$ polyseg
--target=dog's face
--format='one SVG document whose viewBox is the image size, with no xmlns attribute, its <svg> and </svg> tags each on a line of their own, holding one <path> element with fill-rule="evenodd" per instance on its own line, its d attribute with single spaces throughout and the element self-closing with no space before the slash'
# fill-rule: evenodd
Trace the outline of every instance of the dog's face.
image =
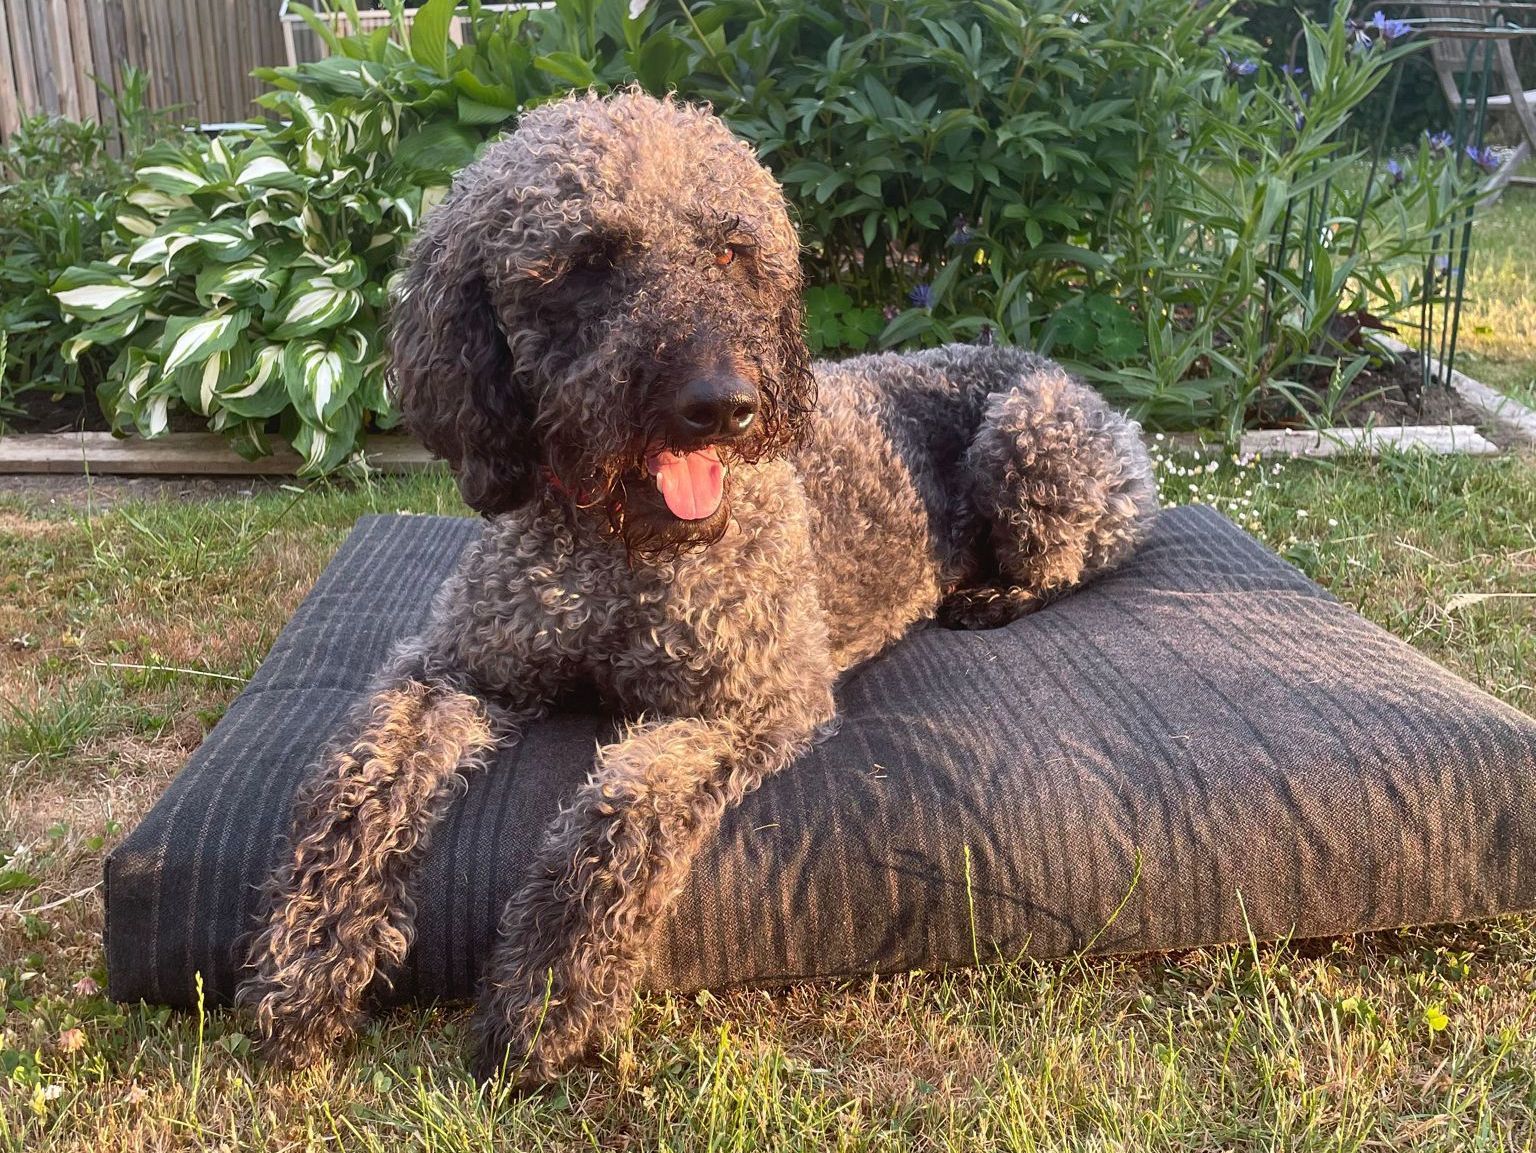
<svg viewBox="0 0 1536 1153">
<path fill-rule="evenodd" d="M 791 446 L 814 405 L 814 385 L 803 340 L 798 242 L 776 182 L 718 119 L 698 109 L 629 92 L 609 98 L 574 97 L 535 110 L 461 175 L 443 203 L 429 215 L 407 258 L 404 286 L 392 312 L 393 385 L 411 429 L 454 466 L 465 500 L 483 513 L 518 507 L 545 483 L 621 531 L 630 549 L 649 551 L 713 542 L 730 521 L 731 466 L 780 454 Z"/>
</svg>

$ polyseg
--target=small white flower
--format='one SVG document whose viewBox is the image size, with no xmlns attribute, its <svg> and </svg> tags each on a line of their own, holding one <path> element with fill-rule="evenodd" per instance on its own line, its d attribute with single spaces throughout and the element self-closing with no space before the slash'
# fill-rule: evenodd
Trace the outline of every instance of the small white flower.
<svg viewBox="0 0 1536 1153">
<path fill-rule="evenodd" d="M 1327 522 L 1329 527 L 1338 527 L 1339 523 L 1337 519 L 1333 518 L 1329 518 Z"/>
<path fill-rule="evenodd" d="M 645 11 L 649 4 L 649 0 L 630 0 L 628 10 L 630 19 L 638 19 Z"/>
<path fill-rule="evenodd" d="M 1296 512 L 1298 519 L 1305 519 L 1309 517 L 1309 510 L 1301 509 Z"/>
</svg>

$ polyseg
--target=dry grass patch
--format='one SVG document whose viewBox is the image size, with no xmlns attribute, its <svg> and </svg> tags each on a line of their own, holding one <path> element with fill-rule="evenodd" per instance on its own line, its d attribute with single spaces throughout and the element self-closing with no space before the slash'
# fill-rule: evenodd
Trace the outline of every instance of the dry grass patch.
<svg viewBox="0 0 1536 1153">
<path fill-rule="evenodd" d="M 451 489 L 432 478 L 370 489 L 264 493 L 246 502 L 125 504 L 99 516 L 54 518 L 49 533 L 0 535 L 4 580 L 38 645 L 0 660 L 0 691 L 17 699 L 36 732 L 0 717 L 0 763 L 8 782 L 0 813 L 0 866 L 31 878 L 0 896 L 0 1149 L 480 1150 L 485 1149 L 859 1150 L 1134 1149 L 1335 1150 L 1525 1148 L 1536 1144 L 1536 929 L 1519 919 L 1334 942 L 1212 948 L 1170 957 L 1074 960 L 644 1001 L 599 1068 L 576 1071 L 544 1095 L 515 1100 L 481 1090 L 463 1072 L 468 1018 L 461 1009 L 392 1011 L 325 1068 L 296 1076 L 274 1072 L 253 1057 L 242 1017 L 113 1005 L 101 994 L 100 903 L 91 893 L 104 853 L 146 809 L 238 690 L 359 512 L 452 509 Z M 1165 493 L 1218 504 L 1363 612 L 1517 705 L 1535 706 L 1536 601 L 1502 594 L 1536 592 L 1536 461 L 1395 459 L 1275 466 L 1206 458 L 1164 460 Z M 1446 607 L 1471 593 L 1502 595 Z"/>
</svg>

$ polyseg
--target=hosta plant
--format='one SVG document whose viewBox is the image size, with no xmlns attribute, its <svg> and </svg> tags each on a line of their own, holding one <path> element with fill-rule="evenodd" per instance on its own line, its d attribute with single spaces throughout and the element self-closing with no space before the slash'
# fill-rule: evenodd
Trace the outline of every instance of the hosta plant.
<svg viewBox="0 0 1536 1153">
<path fill-rule="evenodd" d="M 329 471 L 355 450 L 367 423 L 389 424 L 392 415 L 382 387 L 380 323 L 389 273 L 442 170 L 401 162 L 400 118 L 385 70 L 374 77 L 356 63 L 359 82 L 376 81 L 352 98 L 320 106 L 305 94 L 279 91 L 264 99 L 288 123 L 279 129 L 207 140 L 190 137 L 146 151 L 114 225 L 122 249 L 108 259 L 70 269 L 54 285 L 60 307 L 86 326 L 65 346 L 71 358 L 96 345 L 115 345 L 119 352 L 100 397 L 114 428 L 154 436 L 166 430 L 173 405 L 204 415 L 248 456 L 268 451 L 265 434 L 270 417 L 279 416 L 308 473 Z"/>
<path fill-rule="evenodd" d="M 469 44 L 454 45 L 448 35 L 456 0 L 426 0 L 407 29 L 396 1 L 394 23 L 365 35 L 344 36 L 297 4 L 332 54 L 320 61 L 259 72 L 275 89 L 259 98 L 273 118 L 245 131 L 212 140 L 188 135 L 145 152 L 115 222 L 109 255 L 71 268 L 52 285 L 59 308 L 81 328 L 63 346 L 70 360 L 103 348 L 115 358 L 98 395 L 114 429 L 154 436 L 164 432 L 178 406 L 201 415 L 248 457 L 268 452 L 267 432 L 274 422 L 302 456 L 304 474 L 328 472 L 356 451 L 367 428 L 389 426 L 395 419 L 384 385 L 382 323 L 389 279 L 425 205 L 519 109 L 576 87 L 643 76 L 661 89 L 674 82 L 687 62 L 675 41 L 641 37 L 652 16 L 630 17 L 623 3 L 578 0 L 542 9 L 491 11 L 469 4 L 476 31 Z M 342 0 L 336 7 L 356 18 L 355 4 Z"/>
<path fill-rule="evenodd" d="M 74 122 L 55 117 L 27 118 L 0 148 L 0 427 L 21 409 L 17 398 L 27 389 L 62 396 L 95 386 L 110 356 L 87 357 L 84 362 L 65 360 L 61 345 L 61 309 L 49 288 L 64 270 L 100 255 L 104 229 L 109 229 L 120 206 L 135 155 L 149 137 L 164 132 L 174 114 L 153 111 L 147 107 L 147 75 L 130 67 L 123 70 L 120 90 L 110 95 L 123 157 L 114 156 L 108 145 L 114 134 L 94 121 Z"/>
</svg>

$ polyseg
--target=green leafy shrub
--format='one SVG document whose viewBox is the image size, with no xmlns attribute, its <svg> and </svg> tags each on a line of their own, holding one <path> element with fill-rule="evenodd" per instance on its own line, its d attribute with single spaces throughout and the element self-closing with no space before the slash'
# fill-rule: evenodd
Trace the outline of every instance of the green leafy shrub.
<svg viewBox="0 0 1536 1153">
<path fill-rule="evenodd" d="M 471 45 L 455 46 L 447 35 L 454 0 L 428 0 L 407 33 L 399 20 L 368 35 L 341 36 L 298 5 L 333 53 L 321 61 L 261 73 L 275 88 L 259 100 L 274 119 L 214 140 L 187 135 L 144 152 L 112 226 L 110 252 L 71 268 L 53 284 L 58 304 L 82 327 L 63 348 L 70 362 L 105 347 L 116 353 L 100 398 L 115 430 L 160 435 L 178 406 L 204 416 L 247 457 L 269 452 L 267 433 L 274 423 L 302 457 L 304 473 L 329 472 L 354 454 L 368 428 L 388 428 L 397 419 L 384 389 L 382 323 L 389 278 L 424 208 L 517 108 L 599 78 L 591 61 L 597 44 L 610 54 L 603 71 L 616 77 L 641 70 L 664 82 L 668 75 L 619 6 L 598 4 L 563 5 L 556 11 L 475 12 L 478 32 Z"/>
<path fill-rule="evenodd" d="M 131 172 L 131 161 L 118 160 L 108 151 L 109 133 L 95 122 L 73 122 L 52 116 L 26 119 L 0 150 L 0 337 L 0 422 L 17 414 L 16 399 L 26 389 L 57 395 L 73 394 L 96 385 L 106 366 L 100 355 L 77 363 L 65 357 L 59 332 L 65 327 L 59 303 L 50 293 L 51 284 L 67 269 L 97 256 L 104 228 L 110 227 Z M 142 72 L 125 68 L 122 91 L 114 98 L 116 117 L 129 158 L 167 121 L 168 115 L 148 111 L 145 101 L 147 79 Z"/>
<path fill-rule="evenodd" d="M 1421 295 L 1435 244 L 1475 187 L 1458 165 L 1421 147 L 1404 178 L 1380 179 L 1350 144 L 1349 118 L 1408 47 L 1359 44 L 1341 14 L 1326 28 L 1308 24 L 1306 87 L 1262 64 L 1227 2 L 1195 7 L 1184 0 L 788 0 L 768 6 L 753 0 L 558 0 L 548 7 L 495 13 L 470 4 L 474 35 L 462 46 L 447 37 L 454 0 L 427 0 L 406 32 L 394 0 L 394 26 L 345 37 L 308 15 L 332 53 L 325 61 L 264 72 L 271 122 L 216 142 L 187 137 L 144 156 L 100 259 L 80 262 L 56 282 L 57 300 L 81 328 L 66 348 L 72 358 L 106 347 L 115 358 L 101 396 L 117 427 L 155 435 L 177 405 L 204 414 L 245 452 L 260 452 L 274 423 L 300 447 L 307 471 L 327 471 L 355 451 L 365 430 L 394 420 L 382 383 L 381 314 L 389 275 L 432 191 L 525 108 L 574 88 L 630 83 L 712 102 L 779 175 L 799 217 L 809 274 L 808 339 L 823 355 L 910 343 L 988 339 L 1048 348 L 1154 424 L 1240 426 L 1275 396 L 1294 403 L 1359 355 L 1333 337 L 1334 318 L 1367 307 L 1389 313 Z"/>
<path fill-rule="evenodd" d="M 1470 164 L 1418 150 L 1405 176 L 1387 181 L 1354 143 L 1351 116 L 1413 46 L 1363 34 L 1340 11 L 1328 26 L 1305 25 L 1305 80 L 1263 66 L 1225 5 L 1196 6 L 1162 0 L 1016 5 L 1006 0 L 848 7 L 815 0 L 792 0 L 737 27 L 709 92 L 778 169 L 800 213 L 815 277 L 838 284 L 859 308 L 912 303 L 882 331 L 882 345 L 990 338 L 1039 347 L 1066 360 L 1116 400 L 1157 425 L 1240 428 L 1276 393 L 1297 403 L 1359 352 L 1332 339 L 1334 319 L 1366 308 L 1391 316 L 1421 300 L 1426 263 L 1477 188 Z"/>
<path fill-rule="evenodd" d="M 276 416 L 310 471 L 329 471 L 353 452 L 367 422 L 388 423 L 390 410 L 383 393 L 380 327 L 388 277 L 422 210 L 424 197 L 464 155 L 428 134 L 416 135 L 414 148 L 403 127 L 414 91 L 409 73 L 343 57 L 324 69 L 330 84 L 350 90 L 321 104 L 305 93 L 279 89 L 262 100 L 287 123 L 212 140 L 188 136 L 146 150 L 113 226 L 120 250 L 108 258 L 70 269 L 54 286 L 61 305 L 87 326 L 65 346 L 69 357 L 106 344 L 119 350 L 101 397 L 114 428 L 158 436 L 177 404 L 204 415 L 246 455 L 266 452 L 266 424 Z"/>
</svg>

